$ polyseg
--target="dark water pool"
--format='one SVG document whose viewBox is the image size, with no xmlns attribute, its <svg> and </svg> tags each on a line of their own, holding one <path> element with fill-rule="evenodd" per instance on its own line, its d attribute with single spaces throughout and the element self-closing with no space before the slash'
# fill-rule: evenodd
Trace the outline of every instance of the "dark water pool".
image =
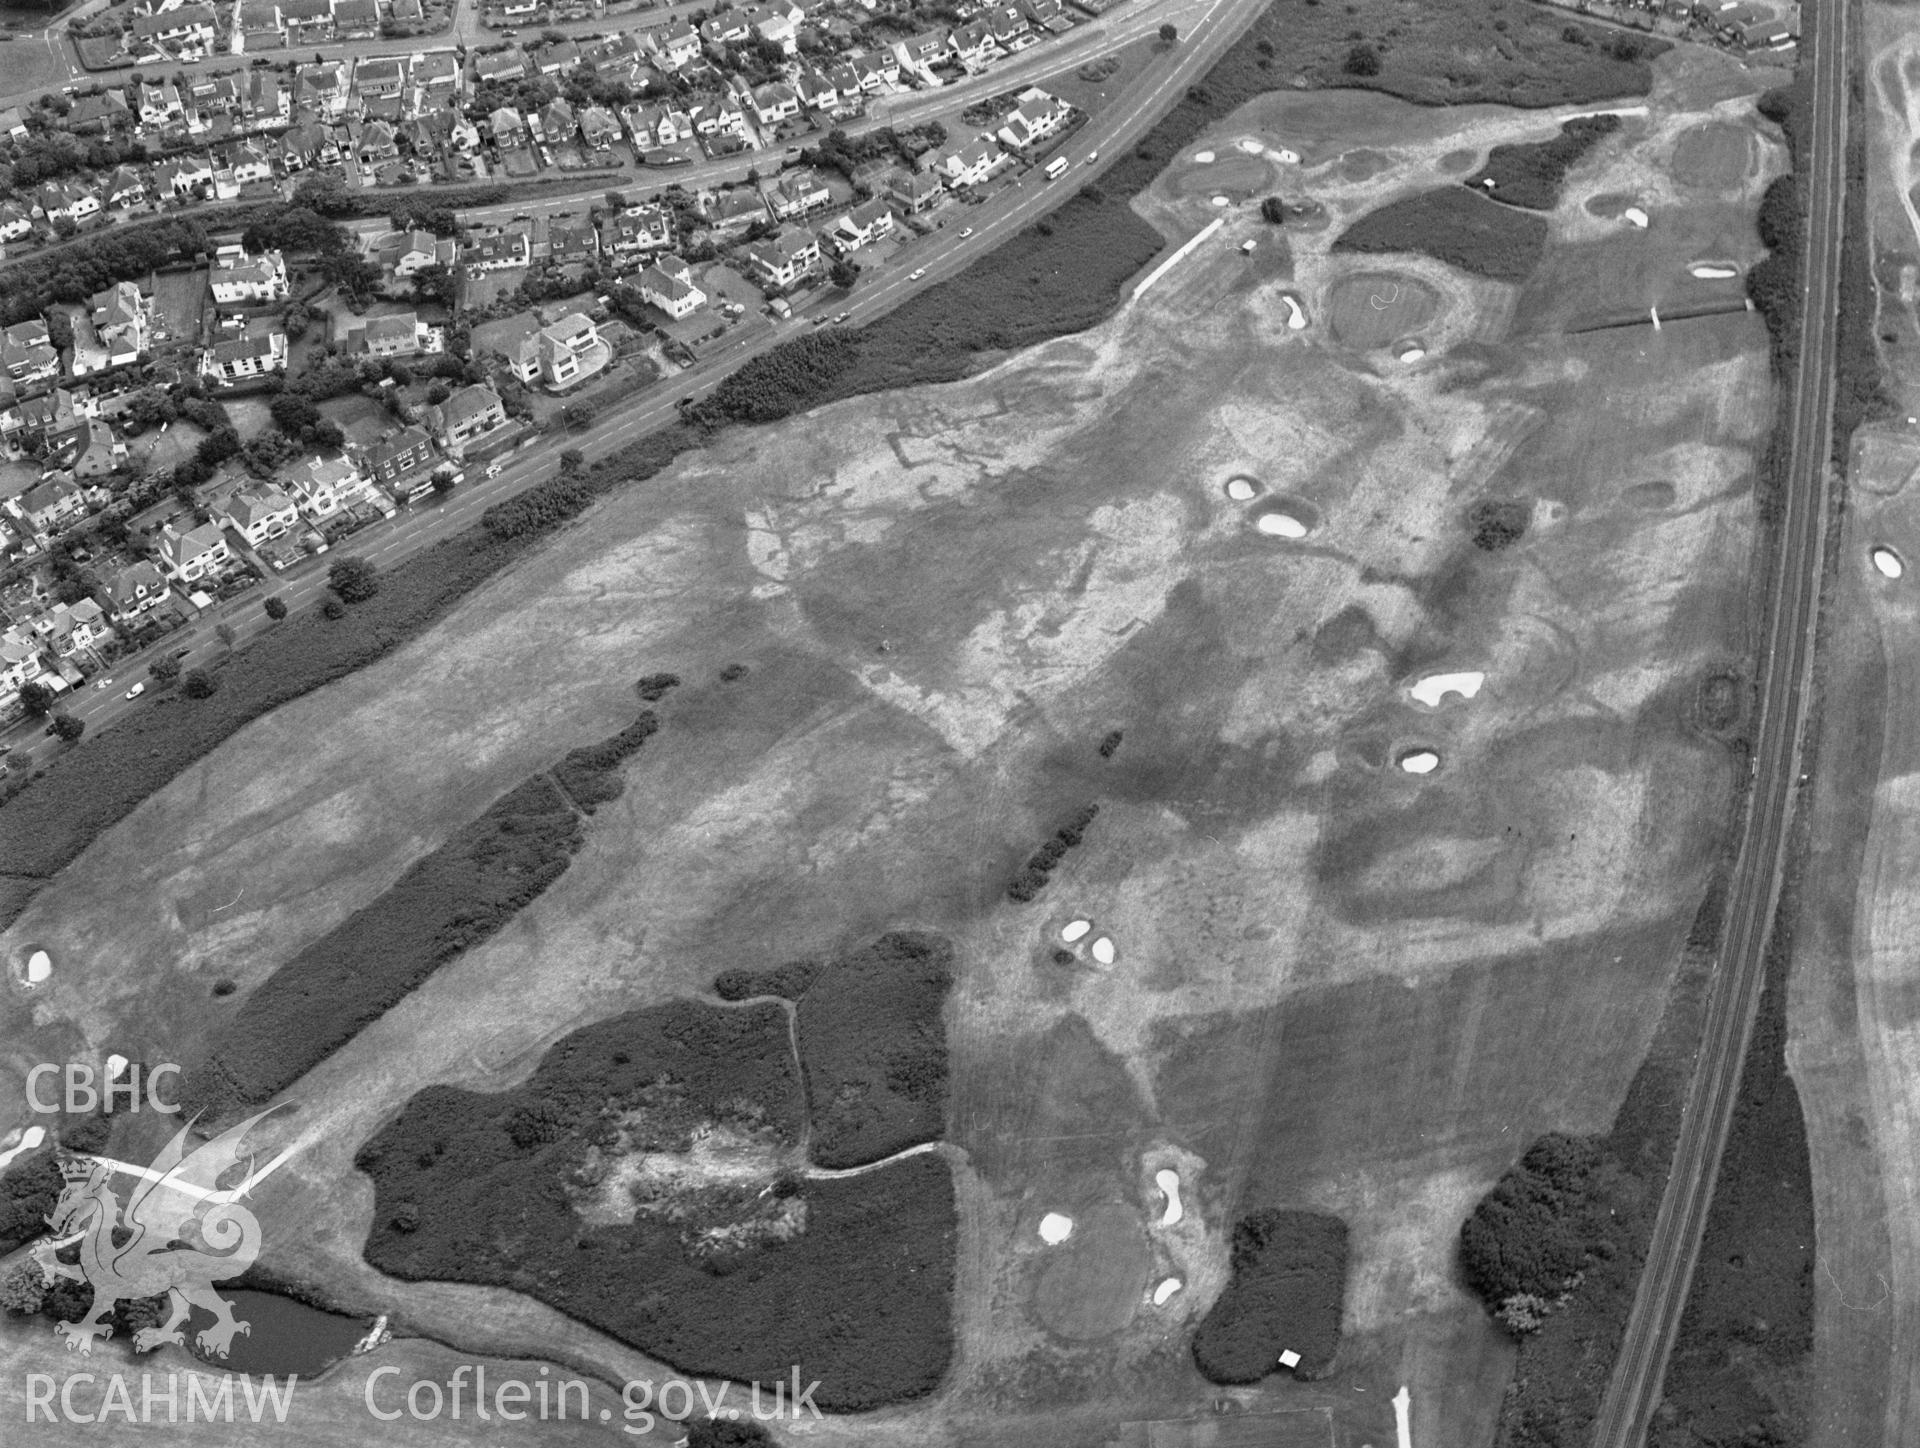
<svg viewBox="0 0 1920 1448">
<path fill-rule="evenodd" d="M 187 1341 L 197 1358 L 211 1366 L 260 1375 L 313 1377 L 346 1355 L 371 1326 L 370 1321 L 328 1312 L 279 1294 L 246 1289 L 221 1293 L 233 1303 L 234 1318 L 249 1324 L 250 1333 L 234 1336 L 229 1354 L 224 1360 L 207 1355 L 196 1344 L 196 1334 L 211 1325 L 211 1316 L 196 1309 L 187 1330 Z"/>
</svg>

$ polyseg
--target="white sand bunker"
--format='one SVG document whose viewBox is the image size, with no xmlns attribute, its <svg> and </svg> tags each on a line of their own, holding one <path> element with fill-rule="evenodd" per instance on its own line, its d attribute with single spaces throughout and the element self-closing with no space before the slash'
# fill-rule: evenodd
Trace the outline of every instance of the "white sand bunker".
<svg viewBox="0 0 1920 1448">
<path fill-rule="evenodd" d="M 1889 548 L 1882 546 L 1871 550 L 1870 559 L 1877 571 L 1888 579 L 1897 579 L 1903 576 L 1905 566 L 1899 555 Z"/>
<path fill-rule="evenodd" d="M 1439 756 L 1433 751 L 1425 749 L 1416 749 L 1403 754 L 1398 761 L 1399 767 L 1406 772 L 1418 775 L 1425 775 L 1436 769 L 1439 763 Z"/>
<path fill-rule="evenodd" d="M 1303 330 L 1308 324 L 1306 314 L 1296 298 L 1289 294 L 1282 293 L 1281 300 L 1288 309 L 1287 326 L 1289 330 Z"/>
<path fill-rule="evenodd" d="M 1261 513 L 1255 520 L 1255 529 L 1264 534 L 1292 539 L 1304 538 L 1308 531 L 1304 523 L 1290 514 L 1276 510 L 1270 510 Z"/>
<path fill-rule="evenodd" d="M 1409 691 L 1414 699 L 1431 708 L 1437 708 L 1448 694 L 1457 694 L 1466 699 L 1475 697 L 1484 682 L 1484 672 L 1461 672 L 1431 675 L 1412 685 Z"/>
<path fill-rule="evenodd" d="M 1412 363 L 1423 359 L 1426 354 L 1425 349 L 1416 343 L 1407 343 L 1398 354 L 1397 360 L 1403 363 Z"/>
<path fill-rule="evenodd" d="M 1180 1179 L 1176 1171 L 1161 1169 L 1155 1176 L 1156 1184 L 1166 1198 L 1166 1206 L 1159 1225 L 1164 1227 L 1178 1223 L 1185 1214 L 1180 1196 Z"/>
<path fill-rule="evenodd" d="M 1646 229 L 1649 224 L 1649 218 L 1645 211 L 1637 207 L 1628 207 L 1622 213 L 1622 218 L 1630 224 L 1639 229 Z"/>
<path fill-rule="evenodd" d="M 1154 1306 L 1162 1306 L 1183 1288 L 1183 1282 L 1178 1277 L 1169 1277 L 1157 1285 L 1151 1299 Z"/>
<path fill-rule="evenodd" d="M 29 955 L 25 969 L 25 980 L 28 985 L 39 985 L 51 977 L 51 962 L 49 953 L 43 949 L 36 949 Z"/>
<path fill-rule="evenodd" d="M 1090 952 L 1095 961 L 1102 966 L 1109 966 L 1114 963 L 1116 956 L 1116 947 L 1111 937 L 1102 935 L 1093 942 L 1090 948 Z"/>
<path fill-rule="evenodd" d="M 1258 492 L 1257 485 L 1249 477 L 1237 476 L 1228 480 L 1225 486 L 1226 495 L 1231 501 L 1242 502 L 1251 500 Z"/>
<path fill-rule="evenodd" d="M 1211 164 L 1215 159 L 1215 153 L 1210 150 L 1202 150 L 1193 155 L 1192 160 L 1198 164 Z"/>
<path fill-rule="evenodd" d="M 1092 922 L 1086 919 L 1076 919 L 1069 922 L 1061 931 L 1060 936 L 1063 941 L 1070 944 L 1082 939 L 1092 929 Z"/>
<path fill-rule="evenodd" d="M 106 1062 L 106 1077 L 109 1082 L 117 1080 L 129 1064 L 128 1057 L 115 1053 L 109 1055 Z"/>
<path fill-rule="evenodd" d="M 1230 198 L 1224 195 L 1216 195 L 1211 198 L 1211 205 L 1217 208 L 1224 208 L 1230 204 Z"/>
<path fill-rule="evenodd" d="M 1256 155 L 1264 152 L 1266 148 L 1258 139 L 1246 138 L 1237 142 L 1235 147 L 1244 153 Z"/>
<path fill-rule="evenodd" d="M 1073 1232 L 1074 1224 L 1070 1217 L 1057 1213 L 1048 1213 L 1041 1220 L 1038 1230 L 1043 1241 L 1050 1245 L 1057 1245 L 1067 1240 Z"/>
<path fill-rule="evenodd" d="M 10 1148 L 0 1151 L 0 1170 L 8 1165 L 18 1156 L 36 1149 L 44 1142 L 46 1133 L 44 1127 L 35 1125 L 25 1129 L 17 1143 Z"/>
<path fill-rule="evenodd" d="M 1720 264 L 1706 263 L 1695 263 L 1689 267 L 1689 274 L 1697 279 L 1728 279 L 1738 275 L 1737 268 Z"/>
</svg>

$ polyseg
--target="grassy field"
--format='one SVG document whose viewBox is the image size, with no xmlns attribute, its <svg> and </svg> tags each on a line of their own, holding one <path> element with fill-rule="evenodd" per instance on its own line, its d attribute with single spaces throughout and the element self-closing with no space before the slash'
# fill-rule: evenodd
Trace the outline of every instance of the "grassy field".
<svg viewBox="0 0 1920 1448">
<path fill-rule="evenodd" d="M 54 980 L 3 1005 L 22 1049 L 181 1049 L 205 1028 L 177 1005 L 225 977 L 248 989 L 367 904 L 514 783 L 632 719 L 634 678 L 667 669 L 684 679 L 645 754 L 649 783 L 601 806 L 567 872 L 493 936 L 460 955 L 296 1083 L 298 1154 L 262 1199 L 263 1222 L 290 1213 L 265 1262 L 279 1277 L 480 1354 L 529 1344 L 614 1377 L 653 1369 L 632 1347 L 521 1292 L 464 1281 L 395 1281 L 358 1252 L 402 1202 L 352 1164 L 421 1090 L 467 1104 L 526 1090 L 552 1047 L 598 1022 L 705 995 L 719 974 L 830 959 L 889 930 L 933 931 L 953 942 L 946 1136 L 958 1146 L 952 1364 L 926 1403 L 833 1429 L 847 1441 L 1109 1442 L 1118 1424 L 1205 1416 L 1219 1393 L 1193 1367 L 1192 1336 L 1228 1286 L 1233 1223 L 1269 1209 L 1339 1219 L 1349 1242 L 1337 1351 L 1323 1379 L 1233 1390 L 1254 1409 L 1330 1410 L 1341 1441 L 1386 1441 L 1396 1386 L 1411 1382 L 1420 1442 L 1489 1442 L 1510 1358 L 1455 1272 L 1459 1222 L 1535 1135 L 1608 1131 L 1654 1031 L 1723 838 L 1731 781 L 1724 749 L 1690 724 L 1700 680 L 1743 646 L 1753 458 L 1770 419 L 1763 325 L 1749 314 L 1568 336 L 1560 319 L 1606 302 L 1606 277 L 1574 278 L 1562 312 L 1429 259 L 1337 256 L 1329 242 L 1380 195 L 1419 187 L 1443 153 L 1539 137 L 1541 118 L 1466 112 L 1414 125 L 1403 102 L 1352 93 L 1274 96 L 1181 145 L 1289 144 L 1275 116 L 1317 139 L 1299 175 L 1330 223 L 1291 231 L 1285 278 L 1247 264 L 1237 243 L 1269 232 L 1250 209 L 1118 316 L 950 386 L 906 389 L 719 436 L 637 488 L 529 521 L 546 539 L 384 655 L 235 733 L 62 870 L 7 935 L 49 944 Z M 1431 293 L 1424 357 L 1405 364 L 1330 336 L 1336 288 L 1358 275 Z M 1091 801 L 1101 816 L 1030 903 L 1005 891 L 1038 843 Z M 1188 236 L 1213 212 L 1174 169 L 1137 203 L 1157 234 Z M 1508 549 L 1475 546 L 1472 505 L 1491 497 L 1525 506 L 1529 525 Z M 1483 670 L 1483 690 L 1430 707 L 1408 691 L 1429 672 Z M 1543 273 L 1604 233 L 1574 207 L 1544 245 Z M 1684 270 L 1688 235 L 1657 199 L 1653 261 Z M 1259 532 L 1263 507 L 1297 508 L 1304 538 Z M 1649 127 L 1697 124 L 1683 97 L 1664 95 Z M 342 624 L 416 605 L 394 584 Z M 1645 181 L 1608 160 L 1592 183 L 1618 192 Z M 1395 767 L 1415 743 L 1440 758 L 1426 777 Z M 443 1279 L 466 1269 L 439 1256 L 407 1271 Z M 1048 1214 L 1072 1219 L 1064 1242 L 1040 1235 Z"/>
</svg>

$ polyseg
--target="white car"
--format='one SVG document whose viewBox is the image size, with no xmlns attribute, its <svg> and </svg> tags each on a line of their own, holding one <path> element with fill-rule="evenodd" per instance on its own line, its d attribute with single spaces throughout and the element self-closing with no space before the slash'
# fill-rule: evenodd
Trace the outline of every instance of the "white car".
<svg viewBox="0 0 1920 1448">
<path fill-rule="evenodd" d="M 1096 150 L 1089 153 L 1086 159 L 1086 164 L 1092 165 L 1097 161 L 1099 153 Z"/>
<path fill-rule="evenodd" d="M 923 278 L 926 274 L 925 267 L 916 269 L 910 273 L 909 280 L 913 281 L 917 281 Z"/>
<path fill-rule="evenodd" d="M 132 700 L 144 693 L 145 687 L 144 682 L 137 682 L 125 693 L 124 698 L 128 700 Z"/>
<path fill-rule="evenodd" d="M 497 477 L 503 470 L 503 464 L 497 461 L 491 463 L 487 466 L 485 476 L 489 478 Z"/>
<path fill-rule="evenodd" d="M 966 239 L 970 237 L 974 234 L 974 229 L 970 227 L 965 227 L 959 233 L 960 239 Z"/>
</svg>

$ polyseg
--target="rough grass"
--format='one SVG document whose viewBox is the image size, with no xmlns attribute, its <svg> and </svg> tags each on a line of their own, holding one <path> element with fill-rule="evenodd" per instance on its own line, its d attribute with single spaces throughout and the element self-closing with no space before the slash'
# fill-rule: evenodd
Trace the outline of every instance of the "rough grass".
<svg viewBox="0 0 1920 1448">
<path fill-rule="evenodd" d="M 823 1410 L 858 1411 L 926 1393 L 943 1377 L 952 1347 L 950 1315 L 956 1210 L 949 1169 L 939 1157 L 923 1156 L 844 1179 L 810 1179 L 786 1172 L 767 1182 L 672 1186 L 637 1204 L 631 1220 L 590 1224 L 575 1207 L 575 1195 L 598 1183 L 605 1153 L 636 1145 L 657 1153 L 683 1152 L 714 1122 L 755 1133 L 774 1147 L 796 1141 L 805 1112 L 783 1007 L 770 1003 L 740 1008 L 673 1002 L 588 1026 L 556 1044 L 524 1085 L 494 1096 L 436 1087 L 419 1094 L 361 1152 L 356 1164 L 373 1178 L 377 1195 L 366 1260 L 402 1280 L 455 1281 L 514 1287 L 686 1372 L 773 1384 L 798 1373 L 821 1384 L 815 1399 Z M 803 1226 L 783 1240 L 747 1241 L 718 1255 L 703 1248 L 708 1230 L 759 1219 L 782 1202 L 796 1204 Z"/>
<path fill-rule="evenodd" d="M 1531 275 L 1541 256 L 1550 230 L 1545 218 L 1496 204 L 1461 188 L 1442 188 L 1398 199 L 1360 217 L 1333 245 L 1333 251 L 1355 253 L 1412 253 L 1426 255 L 1492 281 L 1519 283 Z"/>
</svg>

